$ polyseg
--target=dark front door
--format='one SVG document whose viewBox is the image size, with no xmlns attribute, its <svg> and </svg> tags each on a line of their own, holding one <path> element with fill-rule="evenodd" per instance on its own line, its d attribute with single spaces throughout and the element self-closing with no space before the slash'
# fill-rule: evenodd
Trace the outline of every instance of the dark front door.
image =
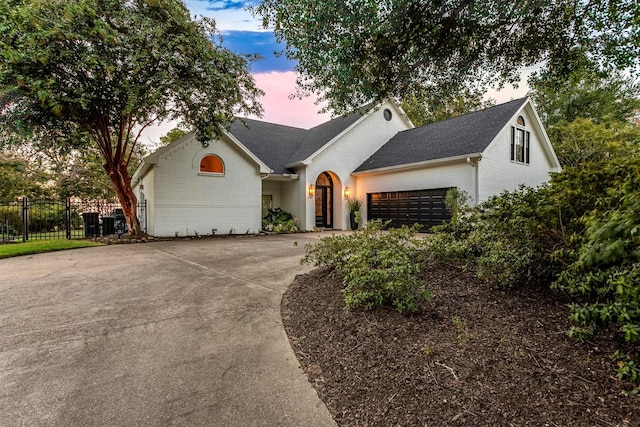
<svg viewBox="0 0 640 427">
<path fill-rule="evenodd" d="M 330 176 L 327 172 L 323 172 L 318 178 L 316 182 L 315 197 L 315 205 L 316 227 L 329 228 L 333 228 L 332 202 L 333 188 L 333 183 Z"/>
</svg>

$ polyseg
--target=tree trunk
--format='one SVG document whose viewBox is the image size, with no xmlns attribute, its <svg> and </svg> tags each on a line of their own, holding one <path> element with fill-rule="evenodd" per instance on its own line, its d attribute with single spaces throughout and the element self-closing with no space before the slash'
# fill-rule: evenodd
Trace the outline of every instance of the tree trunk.
<svg viewBox="0 0 640 427">
<path fill-rule="evenodd" d="M 141 234 L 141 229 L 137 214 L 137 199 L 131 186 L 131 180 L 126 165 L 114 165 L 107 162 L 104 166 L 107 173 L 114 185 L 115 190 L 123 211 L 128 227 L 128 234 L 135 235 Z"/>
</svg>

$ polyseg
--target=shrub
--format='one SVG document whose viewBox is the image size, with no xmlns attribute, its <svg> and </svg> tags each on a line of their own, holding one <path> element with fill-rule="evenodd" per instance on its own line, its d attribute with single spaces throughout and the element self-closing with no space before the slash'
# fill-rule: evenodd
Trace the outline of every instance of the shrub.
<svg viewBox="0 0 640 427">
<path fill-rule="evenodd" d="M 498 285 L 512 285 L 524 280 L 547 284 L 551 283 L 552 288 L 580 297 L 582 303 L 570 305 L 570 318 L 577 324 L 568 333 L 579 339 L 603 326 L 617 325 L 623 339 L 632 342 L 640 342 L 640 154 L 637 150 L 625 158 L 606 159 L 596 163 L 586 163 L 554 175 L 548 185 L 537 189 L 523 188 L 493 197 L 478 208 L 463 208 L 447 223 L 432 229 L 434 233 L 428 247 L 433 256 L 458 263 L 464 267 L 475 269 L 478 276 Z M 636 372 L 632 361 L 623 363 L 622 368 Z M 640 382 L 637 375 L 630 379 Z"/>
<path fill-rule="evenodd" d="M 290 213 L 280 208 L 269 208 L 262 222 L 263 230 L 270 231 L 277 233 L 295 232 L 299 231 L 296 220 Z"/>
<path fill-rule="evenodd" d="M 425 262 L 423 242 L 416 237 L 420 226 L 406 227 L 382 231 L 385 225 L 379 221 L 369 221 L 365 228 L 348 235 L 336 235 L 322 239 L 320 243 L 306 246 L 306 253 L 302 263 L 313 263 L 317 266 L 330 266 L 334 268 L 333 274 L 342 279 L 345 286 L 343 292 L 346 308 L 360 307 L 369 310 L 376 306 L 392 306 L 399 312 L 418 312 L 422 303 L 430 301 L 431 293 L 426 289 L 425 284 L 418 276 Z"/>
</svg>

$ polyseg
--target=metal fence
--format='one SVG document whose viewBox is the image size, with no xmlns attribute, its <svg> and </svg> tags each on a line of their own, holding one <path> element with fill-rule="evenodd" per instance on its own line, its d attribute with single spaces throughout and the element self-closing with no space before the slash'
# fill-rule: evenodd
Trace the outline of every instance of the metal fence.
<svg viewBox="0 0 640 427">
<path fill-rule="evenodd" d="M 127 229 L 121 206 L 118 202 L 107 200 L 82 200 L 71 198 L 60 200 L 31 200 L 24 198 L 19 201 L 0 203 L 0 241 L 4 242 L 33 240 L 38 239 L 73 239 L 125 233 Z M 146 233 L 146 201 L 138 204 L 138 216 L 142 230 Z"/>
</svg>

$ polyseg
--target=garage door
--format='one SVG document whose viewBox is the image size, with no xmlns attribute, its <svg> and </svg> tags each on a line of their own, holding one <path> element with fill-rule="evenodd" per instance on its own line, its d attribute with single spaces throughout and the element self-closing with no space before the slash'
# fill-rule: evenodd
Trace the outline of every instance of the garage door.
<svg viewBox="0 0 640 427">
<path fill-rule="evenodd" d="M 416 223 L 423 225 L 422 232 L 428 231 L 432 226 L 441 224 L 452 217 L 450 213 L 446 208 L 444 201 L 448 188 L 423 190 L 373 193 L 367 193 L 368 219 L 391 220 L 390 227 L 399 227 L 403 225 L 411 226 Z"/>
</svg>

